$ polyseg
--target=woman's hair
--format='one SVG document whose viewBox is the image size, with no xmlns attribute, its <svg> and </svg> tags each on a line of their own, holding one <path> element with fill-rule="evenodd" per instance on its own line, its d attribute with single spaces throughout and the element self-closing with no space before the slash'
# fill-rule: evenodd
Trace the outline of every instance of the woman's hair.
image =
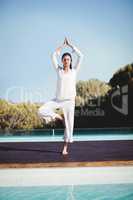
<svg viewBox="0 0 133 200">
<path fill-rule="evenodd" d="M 61 60 L 62 58 L 62 61 L 65 56 L 69 56 L 71 60 L 70 67 L 71 70 L 72 68 L 72 57 L 70 53 L 68 52 L 67 52 L 63 54 Z"/>
</svg>

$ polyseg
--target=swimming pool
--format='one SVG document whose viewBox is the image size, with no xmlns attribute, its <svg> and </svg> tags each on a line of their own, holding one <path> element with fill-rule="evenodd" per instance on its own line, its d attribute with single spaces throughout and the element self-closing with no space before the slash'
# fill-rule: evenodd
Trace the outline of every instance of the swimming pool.
<svg viewBox="0 0 133 200">
<path fill-rule="evenodd" d="M 0 169 L 0 200 L 20 200 L 24 199 L 31 200 L 58 200 L 56 199 L 66 200 L 116 200 L 114 199 L 121 200 L 133 200 L 133 166 L 123 166 L 119 167 L 89 167 L 67 168 L 44 168 L 38 169 L 40 168 L 26 169 Z"/>
<path fill-rule="evenodd" d="M 103 185 L 98 185 L 80 186 L 55 186 L 51 187 L 47 186 L 43 187 L 44 186 L 36 187 L 20 187 L 22 188 L 16 187 L 12 187 L 0 188 L 0 199 L 3 200 L 25 200 L 23 199 L 32 200 L 55 200 L 59 199 L 64 200 L 117 200 L 132 200 L 133 198 L 133 192 L 132 187 L 133 189 L 133 184 L 112 184 L 114 185 L 107 184 L 109 185 L 104 185 L 104 189 L 103 190 Z"/>
<path fill-rule="evenodd" d="M 74 132 L 74 141 L 92 141 L 111 140 L 133 140 L 133 130 L 129 129 L 125 130 L 121 129 L 109 129 L 111 130 L 105 129 L 93 129 L 95 130 L 89 129 L 75 129 Z M 5 134 L 0 134 L 0 142 L 27 142 L 31 141 L 32 142 L 57 141 L 63 141 L 63 136 L 64 130 L 62 129 L 53 129 L 49 130 L 44 130 L 36 131 L 32 131 L 28 133 L 22 132 L 11 133 Z"/>
</svg>

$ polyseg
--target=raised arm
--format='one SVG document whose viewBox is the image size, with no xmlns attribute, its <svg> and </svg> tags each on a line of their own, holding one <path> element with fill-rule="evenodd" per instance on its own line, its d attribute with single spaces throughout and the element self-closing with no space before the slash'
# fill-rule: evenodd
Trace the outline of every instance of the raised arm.
<svg viewBox="0 0 133 200">
<path fill-rule="evenodd" d="M 74 68 L 77 70 L 75 71 L 79 71 L 83 58 L 83 54 L 81 52 L 76 46 L 71 44 L 68 40 L 67 38 L 66 40 L 66 44 L 72 49 L 72 53 L 76 53 L 77 57 L 77 58 Z"/>
<path fill-rule="evenodd" d="M 57 58 L 57 55 L 58 57 L 61 53 L 62 48 L 66 45 L 65 41 L 64 39 L 64 43 L 59 47 L 51 54 L 51 58 L 52 62 L 53 65 L 56 70 L 58 69 L 59 65 Z"/>
<path fill-rule="evenodd" d="M 77 58 L 74 68 L 77 70 L 75 71 L 79 71 L 83 58 L 83 55 L 79 49 L 74 45 L 72 47 L 73 50 L 72 53 L 76 53 L 77 57 Z"/>
</svg>

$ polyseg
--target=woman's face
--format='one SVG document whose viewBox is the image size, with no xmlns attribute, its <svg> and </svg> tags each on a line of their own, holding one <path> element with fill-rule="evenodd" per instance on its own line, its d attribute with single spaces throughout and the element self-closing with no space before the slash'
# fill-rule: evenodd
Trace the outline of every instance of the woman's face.
<svg viewBox="0 0 133 200">
<path fill-rule="evenodd" d="M 64 67 L 70 67 L 71 61 L 71 59 L 69 55 L 68 55 L 64 56 L 64 57 L 62 61 Z"/>
</svg>

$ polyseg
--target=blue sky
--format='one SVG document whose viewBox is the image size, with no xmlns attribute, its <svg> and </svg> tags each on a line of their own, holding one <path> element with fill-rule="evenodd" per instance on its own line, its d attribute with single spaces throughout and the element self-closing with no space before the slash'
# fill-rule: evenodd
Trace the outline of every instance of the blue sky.
<svg viewBox="0 0 133 200">
<path fill-rule="evenodd" d="M 93 78 L 108 82 L 114 72 L 119 68 L 129 63 L 133 62 L 133 16 L 132 12 L 133 8 L 133 0 L 84 0 L 80 1 L 60 0 L 53 1 L 51 0 L 37 1 L 32 0 L 24 1 L 0 0 L 0 73 L 0 97 L 15 101 L 46 101 L 54 97 L 56 85 L 56 74 L 51 62 L 51 54 L 63 41 L 65 36 L 68 36 L 72 43 L 76 45 L 81 50 L 84 55 L 84 59 L 82 63 L 81 68 L 78 75 L 77 80 L 87 80 Z"/>
</svg>

